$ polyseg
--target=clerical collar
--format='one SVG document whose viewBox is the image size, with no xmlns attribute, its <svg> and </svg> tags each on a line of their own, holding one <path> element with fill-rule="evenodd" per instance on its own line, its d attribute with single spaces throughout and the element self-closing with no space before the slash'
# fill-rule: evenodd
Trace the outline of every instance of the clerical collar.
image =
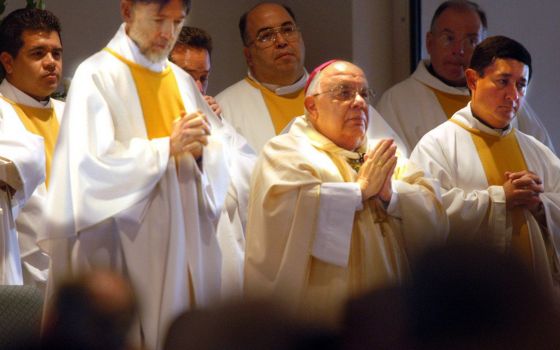
<svg viewBox="0 0 560 350">
<path fill-rule="evenodd" d="M 447 85 L 450 86 L 458 88 L 466 88 L 466 85 L 458 85 L 454 83 L 447 80 L 439 75 L 434 69 L 432 64 L 430 63 L 427 67 L 428 70 L 430 74 L 431 74 L 438 79 Z"/>
<path fill-rule="evenodd" d="M 307 71 L 305 69 L 303 76 L 294 83 L 290 85 L 284 86 L 273 84 L 263 83 L 257 80 L 252 74 L 249 69 L 248 74 L 249 78 L 263 86 L 269 90 L 273 91 L 276 94 L 281 96 L 291 94 L 299 91 L 304 88 L 308 77 Z"/>
<path fill-rule="evenodd" d="M 472 109 L 472 105 L 471 108 L 471 113 L 474 118 L 482 124 L 487 127 L 501 134 L 502 134 L 507 131 L 510 127 L 509 123 L 506 127 L 502 128 L 495 128 L 489 124 L 477 115 L 476 115 Z"/>
<path fill-rule="evenodd" d="M 19 104 L 32 107 L 39 108 L 51 108 L 51 101 L 50 97 L 45 100 L 39 101 L 17 88 L 6 79 L 4 79 L 1 84 L 4 96 L 9 99 Z"/>
</svg>

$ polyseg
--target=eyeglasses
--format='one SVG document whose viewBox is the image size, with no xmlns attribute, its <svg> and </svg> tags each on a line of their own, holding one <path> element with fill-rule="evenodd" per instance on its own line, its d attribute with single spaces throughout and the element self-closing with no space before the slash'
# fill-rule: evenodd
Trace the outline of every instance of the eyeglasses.
<svg viewBox="0 0 560 350">
<path fill-rule="evenodd" d="M 375 96 L 375 92 L 370 88 L 363 87 L 359 89 L 344 85 L 338 85 L 326 91 L 321 92 L 313 94 L 313 96 L 317 96 L 323 94 L 330 94 L 334 98 L 341 101 L 347 101 L 354 100 L 357 94 L 358 94 L 370 105 Z"/>
<path fill-rule="evenodd" d="M 299 30 L 295 24 L 291 23 L 288 23 L 278 27 L 264 29 L 258 32 L 256 39 L 247 44 L 248 47 L 254 43 L 257 47 L 262 48 L 266 48 L 272 46 L 277 40 L 277 35 L 281 34 L 284 39 L 291 42 L 298 40 L 299 36 Z"/>
<path fill-rule="evenodd" d="M 454 47 L 458 42 L 463 50 L 467 50 L 472 51 L 481 40 L 480 36 L 469 36 L 462 39 L 461 40 L 457 39 L 452 35 L 448 33 L 442 33 L 436 38 L 444 48 Z"/>
</svg>

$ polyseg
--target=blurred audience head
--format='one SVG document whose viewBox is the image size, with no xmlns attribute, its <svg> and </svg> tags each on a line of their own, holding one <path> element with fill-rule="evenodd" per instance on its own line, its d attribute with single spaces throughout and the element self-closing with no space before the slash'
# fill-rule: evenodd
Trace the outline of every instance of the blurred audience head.
<svg viewBox="0 0 560 350">
<path fill-rule="evenodd" d="M 386 349 L 405 348 L 422 349 L 560 349 L 560 336 L 557 330 L 560 325 L 555 299 L 542 288 L 533 275 L 522 263 L 510 255 L 502 254 L 482 245 L 457 245 L 433 248 L 412 264 L 414 276 L 407 286 L 390 290 L 376 291 L 349 304 L 344 330 L 344 349 L 363 349 L 367 348 Z M 374 337 L 385 336 L 381 341 Z"/>
<path fill-rule="evenodd" d="M 48 309 L 44 332 L 43 349 L 94 349 L 113 350 L 126 348 L 126 341 L 129 330 L 137 312 L 137 302 L 131 285 L 121 276 L 113 272 L 104 270 L 96 270 L 67 281 L 61 285 Z"/>
<path fill-rule="evenodd" d="M 295 349 L 338 349 L 335 335 L 329 331 L 300 321 L 289 315 L 285 311 L 271 303 L 258 301 L 231 303 L 212 309 L 189 311 L 180 316 L 170 327 L 165 344 L 165 350 L 176 350 L 188 348 L 203 350 L 235 349 L 252 350 L 263 349 L 272 350 Z"/>
</svg>

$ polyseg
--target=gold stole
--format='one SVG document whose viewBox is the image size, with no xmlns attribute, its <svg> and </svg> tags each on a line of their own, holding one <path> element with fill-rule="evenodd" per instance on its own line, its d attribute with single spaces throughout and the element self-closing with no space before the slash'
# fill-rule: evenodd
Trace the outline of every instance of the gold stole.
<svg viewBox="0 0 560 350">
<path fill-rule="evenodd" d="M 469 95 L 460 95 L 448 93 L 439 90 L 427 85 L 426 86 L 434 93 L 436 97 L 444 112 L 448 119 L 452 117 L 454 113 L 461 109 L 465 107 L 471 99 Z"/>
<path fill-rule="evenodd" d="M 251 79 L 246 77 L 245 80 L 252 86 L 260 90 L 270 115 L 275 129 L 276 134 L 279 134 L 288 124 L 293 118 L 304 114 L 304 102 L 305 94 L 304 89 L 294 93 L 285 95 L 278 95 L 261 85 Z"/>
<path fill-rule="evenodd" d="M 143 114 L 148 139 L 167 137 L 171 135 L 172 128 L 174 120 L 180 117 L 185 108 L 179 91 L 176 79 L 169 65 L 163 72 L 155 72 L 127 59 L 110 49 L 106 47 L 104 50 L 108 52 L 126 64 L 129 68 L 135 83 Z"/>
<path fill-rule="evenodd" d="M 506 180 L 504 175 L 505 171 L 516 172 L 527 169 L 523 154 L 517 140 L 514 130 L 504 137 L 488 134 L 476 129 L 471 128 L 456 120 L 452 119 L 451 121 L 470 132 L 471 136 L 476 148 L 483 166 L 489 185 L 502 186 Z M 513 252 L 522 258 L 525 263 L 532 268 L 532 252 L 527 223 L 522 208 L 516 208 L 511 211 L 512 224 L 513 228 L 512 233 L 512 243 L 511 247 Z"/>
<path fill-rule="evenodd" d="M 120 60 L 128 66 L 130 70 L 135 83 L 142 110 L 148 139 L 151 139 L 170 136 L 174 120 L 181 117 L 181 113 L 185 110 L 176 79 L 169 65 L 166 69 L 161 72 L 154 72 L 136 63 L 129 60 L 110 49 L 106 47 L 104 50 L 108 52 Z M 189 266 L 188 272 L 189 283 L 190 305 L 196 306 L 196 299 L 192 277 L 192 273 Z"/>
<path fill-rule="evenodd" d="M 46 176 L 45 183 L 48 188 L 49 177 L 51 165 L 59 129 L 59 125 L 54 108 L 42 108 L 32 107 L 16 103 L 6 98 L 3 99 L 13 106 L 25 128 L 30 132 L 39 136 L 43 137 L 46 163 Z"/>
<path fill-rule="evenodd" d="M 352 296 L 367 290 L 387 284 L 398 282 L 399 277 L 403 272 L 408 273 L 408 265 L 403 269 L 407 270 L 402 272 L 402 258 L 396 253 L 404 244 L 399 235 L 393 233 L 388 214 L 378 199 L 372 199 L 363 203 L 364 207 L 362 211 L 357 211 L 354 218 L 348 267 L 348 295 Z M 357 174 L 347 160 L 359 157 L 359 153 L 342 149 L 312 128 L 307 126 L 305 133 L 314 147 L 326 153 L 333 162 L 345 182 L 356 182 Z M 391 271 L 384 270 L 385 266 L 380 266 L 377 249 L 383 249 L 386 253 L 389 260 Z M 383 241 L 381 248 L 377 248 L 373 234 L 375 230 L 372 225 L 378 225 Z M 363 144 L 357 152 L 365 152 L 367 147 Z M 400 243 L 394 246 L 393 238 Z"/>
</svg>

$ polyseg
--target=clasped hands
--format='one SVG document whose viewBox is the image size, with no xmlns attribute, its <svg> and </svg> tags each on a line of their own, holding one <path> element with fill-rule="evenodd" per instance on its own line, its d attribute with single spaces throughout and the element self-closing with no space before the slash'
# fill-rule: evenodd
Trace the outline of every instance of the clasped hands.
<svg viewBox="0 0 560 350">
<path fill-rule="evenodd" d="M 181 116 L 174 121 L 170 139 L 170 156 L 176 156 L 186 152 L 190 153 L 197 161 L 202 155 L 203 146 L 208 145 L 208 135 L 210 135 L 210 126 L 205 114 L 197 110 L 196 112 L 188 114 L 182 112 Z"/>
<path fill-rule="evenodd" d="M 518 207 L 530 210 L 534 214 L 538 212 L 542 202 L 538 195 L 544 191 L 544 187 L 541 178 L 531 171 L 524 170 L 519 172 L 508 172 L 504 173 L 506 180 L 503 186 L 506 199 L 506 208 L 509 210 Z"/>
<path fill-rule="evenodd" d="M 376 196 L 385 202 L 389 202 L 392 196 L 391 179 L 397 163 L 396 149 L 397 148 L 392 139 L 382 139 L 373 150 L 368 151 L 365 156 L 365 160 L 358 173 L 356 181 L 360 187 L 362 194 L 362 198 L 364 201 Z"/>
</svg>

